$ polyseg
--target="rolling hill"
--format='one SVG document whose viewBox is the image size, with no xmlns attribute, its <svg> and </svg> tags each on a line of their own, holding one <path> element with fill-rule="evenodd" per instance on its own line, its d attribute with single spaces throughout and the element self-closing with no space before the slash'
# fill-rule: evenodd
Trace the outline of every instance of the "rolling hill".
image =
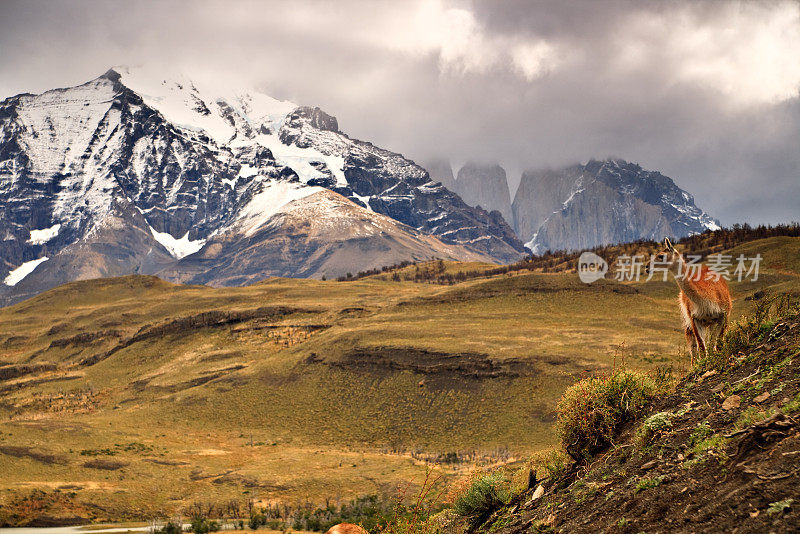
<svg viewBox="0 0 800 534">
<path fill-rule="evenodd" d="M 333 499 L 391 490 L 397 483 L 422 477 L 428 462 L 452 453 L 458 461 L 438 467 L 448 476 L 467 470 L 475 463 L 505 461 L 554 445 L 554 405 L 568 384 L 621 363 L 642 370 L 667 365 L 686 370 L 673 282 L 620 283 L 610 280 L 582 285 L 574 272 L 550 273 L 522 270 L 446 285 L 416 282 L 376 275 L 349 282 L 275 278 L 243 287 L 179 285 L 140 275 L 68 283 L 0 311 L 0 472 L 4 473 L 0 509 L 6 522 L 64 523 L 106 519 L 140 519 L 173 513 L 197 501 L 218 502 L 252 497 L 264 502 Z M 758 282 L 733 283 L 736 317 L 751 308 L 758 291 L 800 292 L 800 238 L 777 237 L 738 245 L 731 254 L 760 252 L 765 257 Z M 474 270 L 482 264 L 441 263 L 447 271 Z"/>
</svg>

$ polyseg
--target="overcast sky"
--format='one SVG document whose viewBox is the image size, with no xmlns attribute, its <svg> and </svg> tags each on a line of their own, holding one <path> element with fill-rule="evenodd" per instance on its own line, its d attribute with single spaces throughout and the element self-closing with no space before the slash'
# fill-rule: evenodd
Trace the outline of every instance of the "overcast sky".
<svg viewBox="0 0 800 534">
<path fill-rule="evenodd" d="M 142 65 L 207 78 L 233 81 L 300 104 L 317 105 L 338 117 L 343 132 L 402 153 L 421 163 L 432 157 L 448 157 L 456 166 L 467 160 L 498 161 L 507 168 L 513 193 L 523 169 L 562 166 L 596 157 L 617 156 L 665 173 L 694 195 L 698 205 L 726 224 L 743 221 L 772 223 L 800 219 L 800 4 L 794 1 L 758 2 L 501 1 L 305 2 L 145 2 L 1 0 L 0 5 L 0 97 L 83 83 L 117 64 Z"/>
</svg>

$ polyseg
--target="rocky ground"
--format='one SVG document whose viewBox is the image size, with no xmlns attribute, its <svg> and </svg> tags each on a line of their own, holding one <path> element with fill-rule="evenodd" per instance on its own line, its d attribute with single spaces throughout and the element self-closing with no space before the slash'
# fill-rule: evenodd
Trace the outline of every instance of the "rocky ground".
<svg viewBox="0 0 800 534">
<path fill-rule="evenodd" d="M 571 469 L 560 481 L 545 481 L 537 493 L 538 484 L 493 517 L 487 530 L 509 533 L 523 532 L 709 532 L 754 533 L 800 532 L 800 330 L 800 318 L 796 315 L 773 323 L 767 320 L 756 340 L 726 361 L 703 365 L 681 381 L 673 394 L 657 403 L 649 417 L 628 425 L 614 446 L 587 465 Z"/>
</svg>

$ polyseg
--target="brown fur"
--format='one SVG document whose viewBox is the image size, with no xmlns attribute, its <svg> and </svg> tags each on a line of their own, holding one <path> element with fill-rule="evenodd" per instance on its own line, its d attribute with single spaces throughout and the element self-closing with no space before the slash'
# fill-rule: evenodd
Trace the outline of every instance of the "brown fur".
<svg viewBox="0 0 800 534">
<path fill-rule="evenodd" d="M 712 270 L 703 264 L 697 272 L 692 272 L 681 279 L 675 278 L 680 290 L 678 300 L 682 318 L 685 337 L 691 354 L 692 365 L 696 356 L 704 354 L 711 348 L 716 348 L 726 331 L 732 306 L 732 301 L 726 280 L 720 276 L 718 279 Z M 666 248 L 664 252 L 670 261 L 673 274 L 680 272 L 686 273 L 686 262 L 669 241 L 665 240 Z"/>
<path fill-rule="evenodd" d="M 325 534 L 368 534 L 368 532 L 363 528 L 357 525 L 350 523 L 340 523 L 330 528 Z"/>
</svg>

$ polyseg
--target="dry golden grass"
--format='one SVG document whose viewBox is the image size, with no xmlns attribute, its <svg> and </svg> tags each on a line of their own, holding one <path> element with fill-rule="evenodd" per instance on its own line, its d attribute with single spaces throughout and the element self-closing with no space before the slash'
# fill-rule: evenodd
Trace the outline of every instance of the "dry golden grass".
<svg viewBox="0 0 800 534">
<path fill-rule="evenodd" d="M 151 277 L 134 276 L 69 284 L 0 311 L 0 372 L 12 377 L 0 380 L 0 501 L 7 504 L 34 488 L 75 494 L 71 498 L 93 519 L 139 519 L 179 510 L 198 500 L 209 502 L 254 498 L 275 501 L 336 499 L 392 490 L 399 483 L 424 476 L 424 459 L 461 451 L 464 462 L 440 466 L 448 476 L 470 471 L 475 463 L 508 462 L 555 445 L 554 408 L 563 391 L 575 380 L 623 363 L 639 370 L 664 365 L 686 368 L 673 283 L 621 284 L 611 281 L 585 286 L 573 275 L 522 272 L 446 286 L 368 277 L 354 282 L 273 279 L 241 289 L 173 285 Z M 797 237 L 740 246 L 744 252 L 762 251 L 767 266 L 758 282 L 731 285 L 736 297 L 734 316 L 747 311 L 752 303 L 742 298 L 762 288 L 800 292 L 796 261 Z M 89 459 L 111 460 L 122 465 L 115 469 L 86 466 Z M 446 264 L 448 272 L 477 267 Z"/>
</svg>

